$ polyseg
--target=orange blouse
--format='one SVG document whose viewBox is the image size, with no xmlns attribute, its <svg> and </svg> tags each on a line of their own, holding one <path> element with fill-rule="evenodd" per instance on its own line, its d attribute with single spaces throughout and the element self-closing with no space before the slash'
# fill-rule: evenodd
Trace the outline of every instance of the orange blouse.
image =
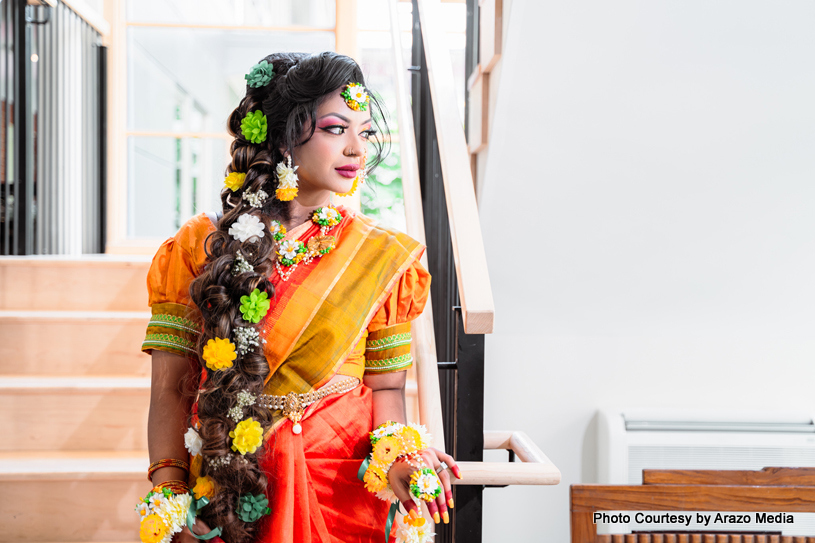
<svg viewBox="0 0 815 543">
<path fill-rule="evenodd" d="M 201 213 L 185 223 L 175 236 L 164 242 L 153 259 L 147 278 L 147 285 L 152 316 L 142 348 L 146 353 L 156 349 L 197 358 L 196 342 L 199 330 L 196 314 L 189 295 L 190 282 L 202 271 L 206 260 L 205 243 L 207 235 L 215 229 L 207 214 Z M 339 369 L 338 373 L 359 378 L 365 373 L 380 373 L 405 370 L 413 364 L 410 349 L 410 322 L 422 312 L 428 298 L 430 275 L 415 259 L 401 276 L 381 306 L 374 314 L 354 349 Z"/>
</svg>

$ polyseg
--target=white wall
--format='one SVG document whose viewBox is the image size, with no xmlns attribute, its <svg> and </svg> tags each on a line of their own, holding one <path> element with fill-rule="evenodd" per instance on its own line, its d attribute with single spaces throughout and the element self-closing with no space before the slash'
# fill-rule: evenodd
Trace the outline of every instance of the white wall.
<svg viewBox="0 0 815 543">
<path fill-rule="evenodd" d="M 554 1 L 514 0 L 480 206 L 496 306 L 496 332 L 487 339 L 486 428 L 526 430 L 563 472 L 559 487 L 488 489 L 485 494 L 485 541 L 569 541 L 568 486 L 596 480 L 595 413 L 602 405 L 716 407 L 813 410 L 815 371 L 815 139 L 815 4 L 808 1 Z"/>
</svg>

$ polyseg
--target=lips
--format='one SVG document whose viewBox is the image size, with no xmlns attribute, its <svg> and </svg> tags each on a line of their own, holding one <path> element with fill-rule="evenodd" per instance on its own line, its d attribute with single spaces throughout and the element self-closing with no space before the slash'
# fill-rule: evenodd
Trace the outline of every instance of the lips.
<svg viewBox="0 0 815 543">
<path fill-rule="evenodd" d="M 353 164 L 349 164 L 351 165 L 346 165 L 335 169 L 338 173 L 344 177 L 348 178 L 352 178 L 356 177 L 358 168 L 359 169 L 359 165 Z"/>
</svg>

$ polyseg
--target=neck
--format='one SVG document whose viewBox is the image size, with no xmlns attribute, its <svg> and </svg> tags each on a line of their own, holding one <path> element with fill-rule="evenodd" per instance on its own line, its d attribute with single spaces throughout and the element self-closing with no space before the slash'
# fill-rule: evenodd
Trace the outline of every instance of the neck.
<svg viewBox="0 0 815 543">
<path fill-rule="evenodd" d="M 289 219 L 282 224 L 288 231 L 310 220 L 313 213 L 317 208 L 328 205 L 330 201 L 330 191 L 320 191 L 320 194 L 301 194 L 289 203 Z"/>
</svg>

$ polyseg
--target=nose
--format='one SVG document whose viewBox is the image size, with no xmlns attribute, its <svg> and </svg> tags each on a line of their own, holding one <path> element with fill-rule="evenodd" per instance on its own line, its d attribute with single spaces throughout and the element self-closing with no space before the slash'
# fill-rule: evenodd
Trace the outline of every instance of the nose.
<svg viewBox="0 0 815 543">
<path fill-rule="evenodd" d="M 358 136 L 352 134 L 352 140 L 349 144 L 345 151 L 346 156 L 362 156 L 365 151 L 365 142 L 360 140 Z"/>
</svg>

